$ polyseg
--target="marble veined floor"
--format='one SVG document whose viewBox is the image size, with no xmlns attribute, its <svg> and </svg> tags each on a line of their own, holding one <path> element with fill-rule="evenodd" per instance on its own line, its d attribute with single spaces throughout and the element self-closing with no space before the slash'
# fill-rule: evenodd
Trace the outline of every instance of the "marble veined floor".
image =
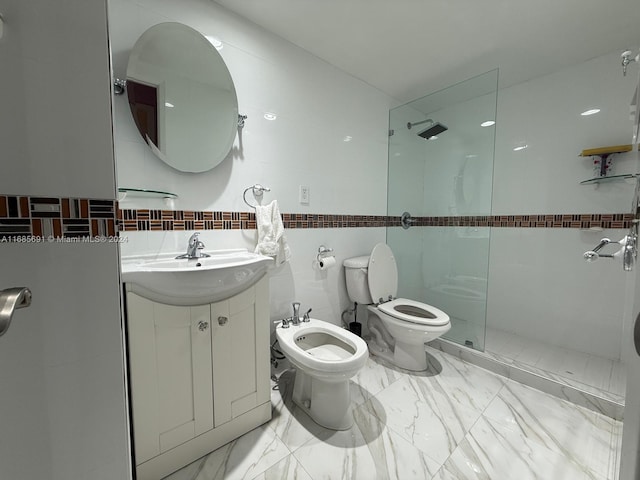
<svg viewBox="0 0 640 480">
<path fill-rule="evenodd" d="M 287 370 L 280 374 L 276 388 L 272 393 L 273 420 L 252 431 L 171 475 L 166 480 L 254 479 L 265 480 L 379 479 L 422 480 L 522 480 L 533 479 L 556 480 L 614 480 L 618 469 L 622 424 L 610 418 L 499 376 L 427 346 L 430 369 L 419 375 L 397 370 L 372 357 L 360 373 L 351 380 L 354 424 L 349 431 L 337 432 L 319 427 L 292 403 L 291 394 L 295 370 Z"/>
<path fill-rule="evenodd" d="M 485 353 L 499 361 L 566 384 L 573 387 L 604 397 L 619 403 L 624 404 L 626 377 L 624 368 L 620 361 L 613 360 L 565 348 L 536 340 L 530 339 L 508 332 L 487 327 L 486 334 Z"/>
</svg>

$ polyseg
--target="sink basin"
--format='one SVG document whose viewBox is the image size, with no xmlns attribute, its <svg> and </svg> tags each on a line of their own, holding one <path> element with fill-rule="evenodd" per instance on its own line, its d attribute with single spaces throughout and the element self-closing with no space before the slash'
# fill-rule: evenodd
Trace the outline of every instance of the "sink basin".
<svg viewBox="0 0 640 480">
<path fill-rule="evenodd" d="M 273 258 L 242 250 L 221 250 L 207 253 L 212 256 L 198 259 L 175 259 L 176 254 L 159 256 L 153 255 L 123 258 L 122 265 L 122 279 L 126 286 L 127 290 L 154 301 L 167 304 L 186 306 L 213 303 L 233 296 L 250 287 L 264 276 Z"/>
</svg>

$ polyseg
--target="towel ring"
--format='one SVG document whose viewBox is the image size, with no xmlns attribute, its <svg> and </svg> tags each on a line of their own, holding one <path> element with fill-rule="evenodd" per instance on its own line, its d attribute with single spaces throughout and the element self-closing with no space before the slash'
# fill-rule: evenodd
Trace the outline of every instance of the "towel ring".
<svg viewBox="0 0 640 480">
<path fill-rule="evenodd" d="M 261 197 L 265 191 L 270 191 L 271 189 L 260 184 L 256 184 L 246 188 L 243 193 L 243 199 L 246 204 L 251 208 L 256 209 L 256 205 L 253 205 L 248 202 L 246 198 L 246 195 L 249 190 L 253 190 L 254 197 Z"/>
</svg>

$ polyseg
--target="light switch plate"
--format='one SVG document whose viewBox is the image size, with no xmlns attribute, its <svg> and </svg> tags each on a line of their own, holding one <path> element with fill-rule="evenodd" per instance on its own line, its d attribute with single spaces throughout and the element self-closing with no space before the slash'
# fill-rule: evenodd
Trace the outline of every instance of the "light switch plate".
<svg viewBox="0 0 640 480">
<path fill-rule="evenodd" d="M 299 188 L 299 203 L 305 205 L 309 205 L 310 201 L 310 191 L 309 187 L 304 185 L 300 185 Z"/>
</svg>

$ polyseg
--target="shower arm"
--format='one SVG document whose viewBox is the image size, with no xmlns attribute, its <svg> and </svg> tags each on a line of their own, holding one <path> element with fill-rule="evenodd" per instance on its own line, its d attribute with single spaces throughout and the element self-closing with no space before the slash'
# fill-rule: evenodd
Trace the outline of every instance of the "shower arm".
<svg viewBox="0 0 640 480">
<path fill-rule="evenodd" d="M 413 127 L 419 125 L 429 122 L 433 124 L 434 123 L 436 123 L 431 119 L 427 119 L 422 121 L 413 123 L 409 122 L 407 123 L 407 127 L 409 130 Z"/>
</svg>

